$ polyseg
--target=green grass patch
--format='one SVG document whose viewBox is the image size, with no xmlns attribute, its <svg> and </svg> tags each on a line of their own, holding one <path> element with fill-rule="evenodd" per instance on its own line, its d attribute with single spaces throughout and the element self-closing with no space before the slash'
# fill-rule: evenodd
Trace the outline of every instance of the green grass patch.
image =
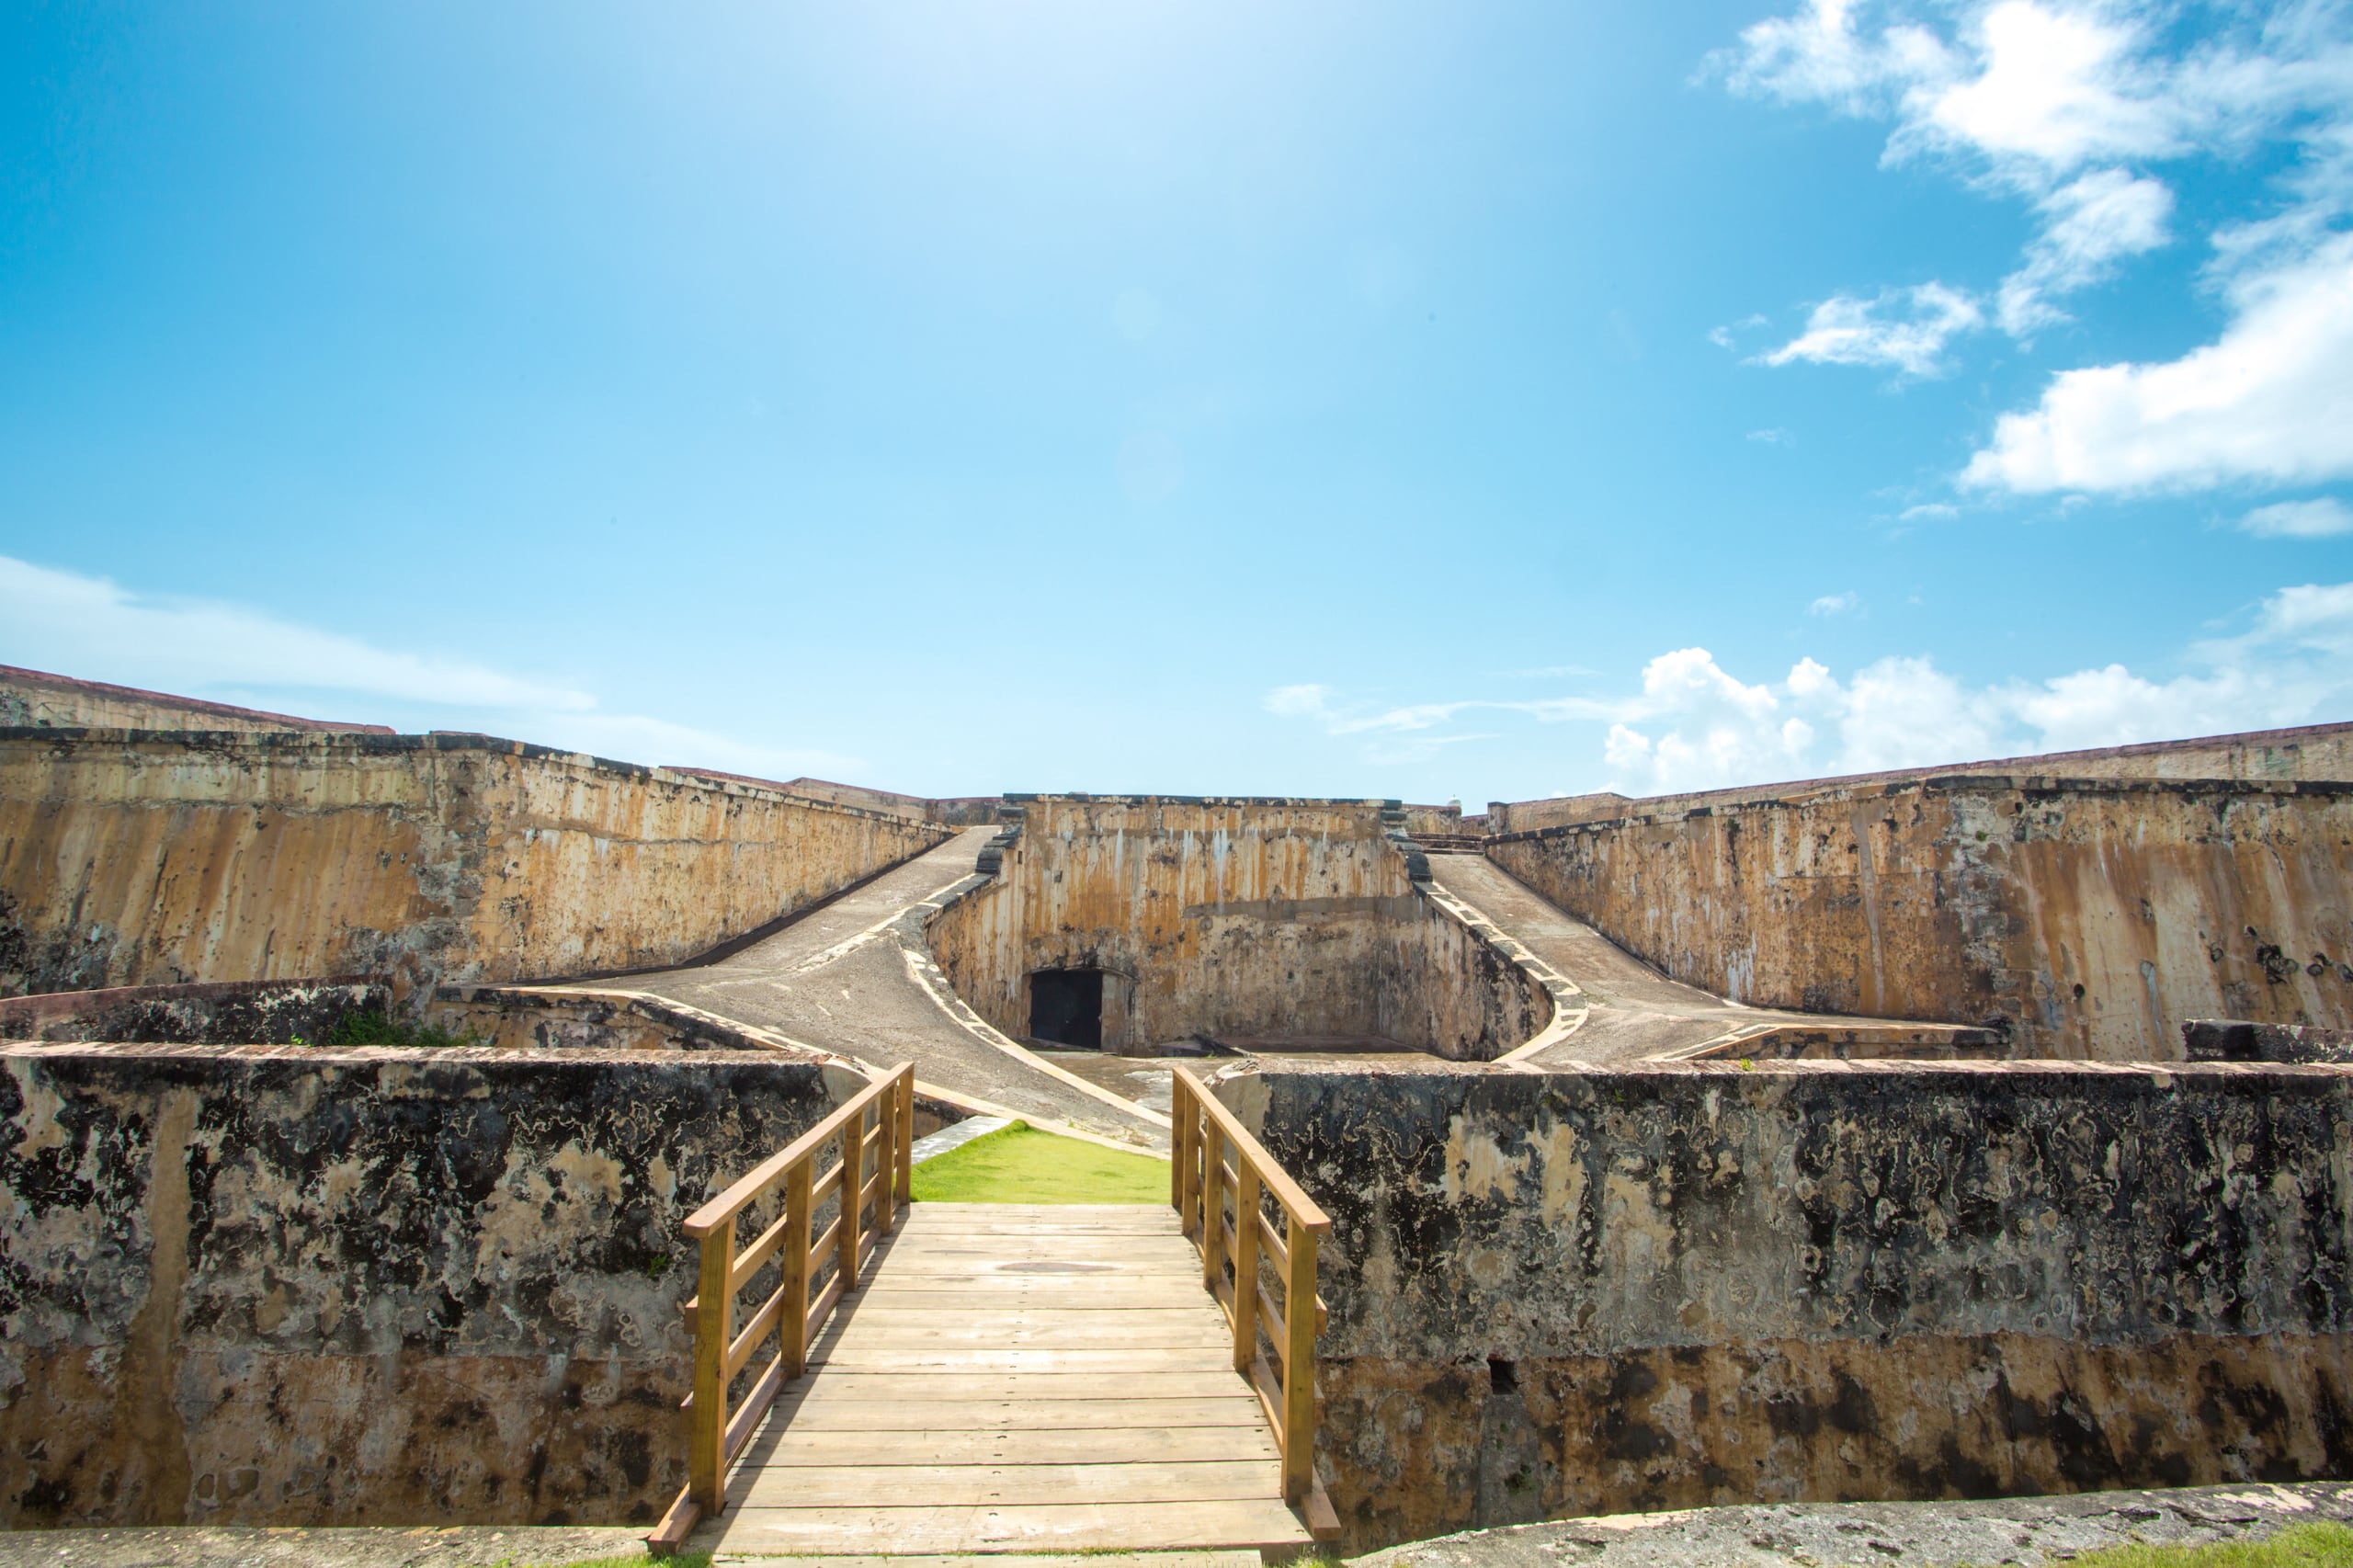
<svg viewBox="0 0 2353 1568">
<path fill-rule="evenodd" d="M 2131 1545 L 2097 1550 L 2073 1558 L 2071 1568 L 2353 1568 L 2353 1528 L 2333 1521 L 2297 1525 L 2262 1540 L 2238 1540 L 2190 1546 Z"/>
<path fill-rule="evenodd" d="M 913 1198 L 919 1202 L 988 1202 L 1052 1204 L 1128 1203 L 1151 1204 L 1168 1202 L 1170 1176 L 1167 1163 L 1040 1131 L 1017 1121 L 1012 1127 L 984 1135 L 913 1168 Z"/>
<path fill-rule="evenodd" d="M 420 1049 L 438 1049 L 479 1046 L 485 1042 L 474 1036 L 413 1022 L 395 1020 L 384 1011 L 355 1008 L 344 1013 L 320 1044 L 334 1046 L 390 1046 Z"/>
</svg>

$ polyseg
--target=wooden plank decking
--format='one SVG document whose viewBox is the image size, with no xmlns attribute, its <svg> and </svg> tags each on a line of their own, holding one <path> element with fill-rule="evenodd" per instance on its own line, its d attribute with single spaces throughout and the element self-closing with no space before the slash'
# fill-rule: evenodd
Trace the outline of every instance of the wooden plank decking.
<svg viewBox="0 0 2353 1568">
<path fill-rule="evenodd" d="M 1202 1284 L 1202 1266 L 1172 1210 L 1145 1206 L 916 1205 L 872 1262 L 870 1275 L 813 1346 L 811 1371 L 782 1392 L 729 1481 L 727 1512 L 699 1529 L 692 1544 L 731 1561 L 759 1553 L 840 1556 L 1298 1548 L 1312 1538 L 1282 1499 L 1279 1458 L 1257 1398 L 1233 1367 L 1232 1330 Z"/>
</svg>

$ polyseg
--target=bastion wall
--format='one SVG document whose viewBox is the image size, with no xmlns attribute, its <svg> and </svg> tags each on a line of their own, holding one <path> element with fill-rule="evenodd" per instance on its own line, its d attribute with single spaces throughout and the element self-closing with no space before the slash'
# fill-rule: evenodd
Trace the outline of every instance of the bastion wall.
<svg viewBox="0 0 2353 1568">
<path fill-rule="evenodd" d="M 2353 1461 L 2353 1067 L 1867 1062 L 1688 1063 L 1548 1073 L 1245 1070 L 1222 1075 L 1216 1090 L 1334 1219 L 1319 1264 L 1331 1324 L 1319 1344 L 1320 1466 L 1353 1551 L 1461 1528 L 1546 1517 L 1761 1501 L 1970 1496 L 2344 1476 Z"/>
<path fill-rule="evenodd" d="M 955 989 L 989 1024 L 1017 1039 L 1029 1032 L 1029 978 L 1037 970 L 1087 969 L 1104 971 L 1103 1046 L 1140 1053 L 1190 1038 L 1253 1039 L 1316 1036 L 1389 1040 L 1457 1059 L 1491 1060 L 1540 1031 L 1553 1016 L 1552 996 L 1501 949 L 1429 896 L 1420 854 L 1389 835 L 1392 812 L 1379 801 L 1013 796 L 1018 821 L 991 880 L 961 893 L 928 921 L 930 948 Z"/>
<path fill-rule="evenodd" d="M 2004 1030 L 2018 1056 L 2107 1060 L 2178 1060 L 2181 1023 L 2202 1017 L 2347 1028 L 2353 1008 L 2353 782 L 1946 777 L 1831 787 L 1683 812 L 1628 815 L 1490 839 L 1488 857 L 1545 898 L 1672 976 L 1751 1005 L 1986 1026 Z"/>
<path fill-rule="evenodd" d="M 213 981 L 363 973 L 391 977 L 405 997 L 449 983 L 601 974 L 676 964 L 763 927 L 946 840 L 947 827 L 712 778 L 687 777 L 486 736 L 17 729 L 0 730 L 0 994 Z"/>
<path fill-rule="evenodd" d="M 653 1520 L 685 1482 L 679 1404 L 690 1388 L 690 1344 L 680 1312 L 696 1274 L 680 1223 L 708 1196 L 810 1127 L 865 1083 L 855 1070 L 816 1052 L 433 1051 L 142 1045 L 0 1046 L 0 1527 L 107 1524 L 617 1523 Z"/>
</svg>

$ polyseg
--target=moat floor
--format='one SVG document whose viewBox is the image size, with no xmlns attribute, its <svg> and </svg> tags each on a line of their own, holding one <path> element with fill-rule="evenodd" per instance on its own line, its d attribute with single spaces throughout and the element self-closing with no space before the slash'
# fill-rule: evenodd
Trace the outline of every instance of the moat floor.
<svg viewBox="0 0 2353 1568">
<path fill-rule="evenodd" d="M 1232 1366 L 1229 1332 L 1172 1210 L 1155 1206 L 916 1204 L 819 1343 L 812 1373 L 786 1390 L 730 1480 L 728 1512 L 699 1529 L 689 1547 L 730 1556 L 766 1553 L 854 1555 L 1287 1548 L 1309 1544 L 1308 1531 L 1281 1500 L 1279 1459 L 1256 1397 Z"/>
</svg>

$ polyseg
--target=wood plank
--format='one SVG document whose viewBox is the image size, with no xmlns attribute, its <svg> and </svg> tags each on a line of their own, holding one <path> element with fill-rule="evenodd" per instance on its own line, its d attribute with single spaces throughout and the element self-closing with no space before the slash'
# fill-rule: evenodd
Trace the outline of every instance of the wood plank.
<svg viewBox="0 0 2353 1568">
<path fill-rule="evenodd" d="M 1171 1288 L 1188 1278 L 1199 1290 L 1200 1270 L 1188 1251 L 1185 1261 L 1144 1259 L 1075 1258 L 1043 1255 L 1027 1258 L 981 1257 L 966 1254 L 919 1256 L 894 1255 L 886 1261 L 892 1274 L 904 1279 L 926 1276 L 961 1277 L 983 1273 L 1003 1277 L 1146 1278 L 1168 1282 Z"/>
<path fill-rule="evenodd" d="M 713 1550 L 780 1553 L 842 1552 L 908 1553 L 1022 1550 L 1102 1551 L 1221 1548 L 1279 1548 L 1309 1544 L 1311 1538 L 1287 1507 L 1273 1499 L 1202 1503 L 1119 1505 L 1086 1504 L 930 1507 L 745 1508 L 732 1512 Z"/>
<path fill-rule="evenodd" d="M 839 1369 L 824 1376 L 821 1392 L 827 1397 L 852 1401 L 949 1403 L 974 1401 L 1097 1401 L 1110 1397 L 1146 1399 L 1224 1399 L 1233 1396 L 1240 1381 L 1227 1366 L 1209 1371 L 1133 1372 L 1110 1381 L 1097 1373 L 1016 1372 L 1001 1371 L 945 1372 L 925 1369 L 901 1373 Z M 1256 1397 L 1245 1392 L 1242 1395 L 1256 1408 Z"/>
<path fill-rule="evenodd" d="M 1135 1568 L 1093 1555 L 1055 1556 L 1048 1551 L 1024 1551 L 1018 1563 L 1006 1563 L 996 1556 L 802 1556 L 782 1564 L 772 1556 L 725 1556 L 713 1562 L 713 1568 Z M 1155 1551 L 1148 1568 L 1262 1568 L 1257 1551 Z"/>
<path fill-rule="evenodd" d="M 797 1422 L 773 1443 L 762 1440 L 746 1459 L 765 1469 L 813 1466 L 900 1466 L 1178 1463 L 1207 1461 L 1274 1461 L 1280 1453 L 1261 1422 L 1252 1426 L 1162 1426 L 1129 1420 L 1110 1428 L 1022 1428 L 862 1432 L 806 1428 Z M 877 1494 L 892 1482 L 877 1477 Z"/>
<path fill-rule="evenodd" d="M 930 1402 L 840 1397 L 828 1388 L 802 1403 L 790 1416 L 787 1434 L 807 1431 L 896 1433 L 915 1431 L 995 1431 L 1114 1430 L 1126 1427 L 1242 1429 L 1263 1434 L 1267 1422 L 1257 1401 L 1248 1394 L 1165 1398 L 975 1399 Z"/>
<path fill-rule="evenodd" d="M 1192 1348 L 1225 1346 L 1231 1357 L 1232 1335 L 1220 1317 L 1194 1311 L 1177 1312 L 1133 1311 L 1105 1316 L 1081 1312 L 991 1313 L 944 1319 L 936 1314 L 873 1315 L 863 1310 L 850 1319 L 827 1353 L 835 1359 L 855 1349 L 892 1346 L 954 1346 L 1051 1348 Z"/>
<path fill-rule="evenodd" d="M 1196 1290 L 1173 1290 L 1159 1281 L 1131 1277 L 1098 1278 L 1017 1275 L 981 1277 L 915 1276 L 903 1278 L 884 1277 L 861 1287 L 862 1299 L 869 1308 L 886 1307 L 891 1310 L 955 1312 L 981 1305 L 1097 1312 L 1168 1309 L 1207 1303 L 1210 1298 Z"/>
<path fill-rule="evenodd" d="M 1090 1373 L 1103 1380 L 1120 1380 L 1141 1373 L 1166 1372 L 1232 1373 L 1230 1352 L 1216 1348 L 1091 1349 L 1013 1348 L 951 1345 L 938 1346 L 859 1346 L 836 1354 L 828 1348 L 813 1357 L 813 1363 L 824 1372 L 928 1369 L 949 1372 Z"/>
<path fill-rule="evenodd" d="M 1074 1203 L 1058 1204 L 1003 1203 L 982 1201 L 945 1203 L 935 1200 L 914 1205 L 914 1212 L 947 1223 L 967 1215 L 991 1215 L 1018 1217 L 1047 1212 L 1061 1215 L 1159 1213 L 1174 1212 L 1158 1201 L 1140 1203 Z"/>
<path fill-rule="evenodd" d="M 1281 1483 L 1280 1460 L 1156 1463 L 904 1466 L 881 1473 L 864 1466 L 810 1466 L 741 1470 L 730 1488 L 731 1503 L 745 1507 L 824 1508 L 870 1506 L 895 1495 L 920 1500 L 923 1506 L 1101 1503 L 1113 1505 L 1246 1500 L 1279 1495 Z"/>
</svg>

